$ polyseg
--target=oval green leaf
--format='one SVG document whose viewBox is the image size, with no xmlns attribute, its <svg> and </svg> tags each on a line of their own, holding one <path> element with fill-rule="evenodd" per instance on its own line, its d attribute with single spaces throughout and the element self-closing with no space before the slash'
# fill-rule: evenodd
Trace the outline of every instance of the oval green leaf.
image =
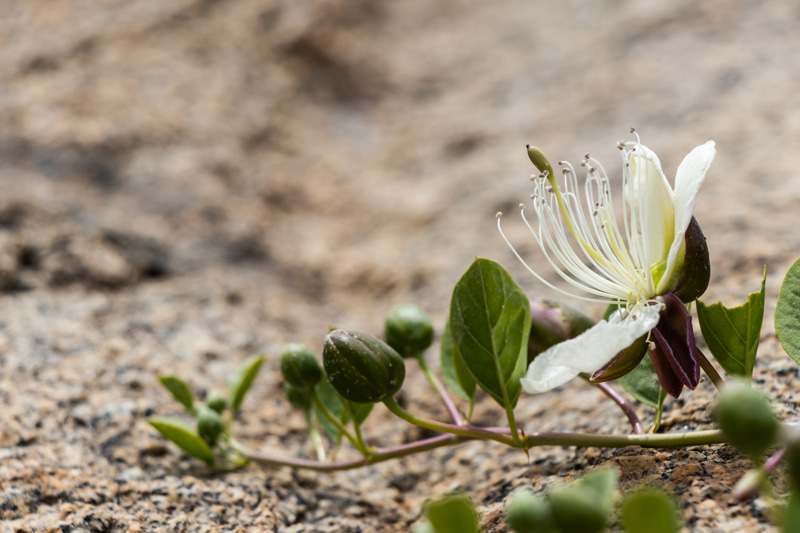
<svg viewBox="0 0 800 533">
<path fill-rule="evenodd" d="M 659 380 L 649 356 L 645 356 L 637 366 L 629 373 L 617 379 L 618 383 L 637 400 L 644 404 L 657 409 L 659 405 L 659 400 L 662 390 Z"/>
<path fill-rule="evenodd" d="M 458 494 L 445 497 L 436 501 L 429 502 L 426 509 L 427 518 L 435 533 L 480 533 L 478 515 L 472 502 L 467 496 Z"/>
<path fill-rule="evenodd" d="M 257 355 L 251 357 L 244 361 L 232 378 L 229 387 L 229 394 L 231 405 L 231 411 L 233 417 L 235 415 L 250 388 L 264 361 L 265 357 L 261 355 Z"/>
<path fill-rule="evenodd" d="M 701 332 L 706 343 L 713 356 L 728 374 L 751 380 L 756 358 L 764 313 L 766 272 L 765 268 L 760 291 L 749 294 L 746 303 L 734 308 L 727 308 L 720 302 L 710 306 L 697 299 L 697 311 Z"/>
<path fill-rule="evenodd" d="M 477 383 L 504 408 L 512 408 L 516 405 L 521 389 L 520 378 L 525 374 L 527 358 L 527 345 L 531 324 L 530 304 L 528 298 L 504 268 L 496 262 L 482 258 L 477 258 L 454 287 L 450 311 L 450 325 L 453 344 Z"/>
<path fill-rule="evenodd" d="M 800 258 L 789 269 L 782 283 L 777 302 L 775 314 L 775 327 L 777 335 L 785 351 L 794 361 L 800 364 Z"/>
<path fill-rule="evenodd" d="M 158 379 L 166 389 L 170 392 L 173 397 L 187 409 L 187 411 L 192 412 L 193 408 L 193 395 L 191 389 L 187 383 L 181 379 L 174 376 L 162 376 Z"/>
<path fill-rule="evenodd" d="M 442 336 L 440 353 L 441 371 L 445 381 L 451 391 L 461 398 L 470 401 L 474 400 L 476 389 L 476 383 L 463 361 L 460 355 L 454 348 L 450 331 L 449 321 L 445 326 Z"/>
<path fill-rule="evenodd" d="M 196 432 L 180 421 L 174 419 L 162 417 L 155 417 L 148 419 L 148 423 L 158 431 L 164 437 L 178 446 L 190 455 L 212 466 L 215 464 L 215 458 L 212 449 Z"/>
</svg>

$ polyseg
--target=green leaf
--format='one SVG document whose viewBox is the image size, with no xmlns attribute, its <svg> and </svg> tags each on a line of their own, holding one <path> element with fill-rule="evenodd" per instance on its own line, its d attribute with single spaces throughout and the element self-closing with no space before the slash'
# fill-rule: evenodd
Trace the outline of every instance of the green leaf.
<svg viewBox="0 0 800 533">
<path fill-rule="evenodd" d="M 198 434 L 182 422 L 174 419 L 162 417 L 154 417 L 148 419 L 148 423 L 152 426 L 164 437 L 178 446 L 190 455 L 208 464 L 213 466 L 215 462 L 215 458 L 211 448 Z"/>
<path fill-rule="evenodd" d="M 442 334 L 440 356 L 442 374 L 447 385 L 455 394 L 465 400 L 473 401 L 476 391 L 476 383 L 463 361 L 461 357 L 454 348 L 450 331 L 450 326 L 448 321 Z"/>
<path fill-rule="evenodd" d="M 789 269 L 782 283 L 777 302 L 775 313 L 775 327 L 777 335 L 785 351 L 794 361 L 800 364 L 800 258 Z"/>
<path fill-rule="evenodd" d="M 525 374 L 527 358 L 527 345 L 531 324 L 531 316 L 529 300 L 505 269 L 497 263 L 487 259 L 477 258 L 454 287 L 450 311 L 450 324 L 453 343 L 476 382 L 504 408 L 512 408 L 516 405 L 521 389 L 520 379 Z"/>
<path fill-rule="evenodd" d="M 438 500 L 428 503 L 426 510 L 427 518 L 435 533 L 480 533 L 478 515 L 472 502 L 469 498 L 463 495 L 451 495 Z"/>
<path fill-rule="evenodd" d="M 349 402 L 350 404 L 351 410 L 356 423 L 360 426 L 365 421 L 371 412 L 375 404 L 371 403 L 365 403 Z"/>
<path fill-rule="evenodd" d="M 613 504 L 613 500 L 618 481 L 618 471 L 613 468 L 599 468 L 585 475 L 576 483 L 567 487 L 561 487 L 553 490 L 548 494 L 554 521 L 561 533 L 598 533 L 605 530 L 605 525 Z"/>
<path fill-rule="evenodd" d="M 637 366 L 630 372 L 617 380 L 632 396 L 642 403 L 654 408 L 658 408 L 659 402 L 659 397 L 662 391 L 657 375 L 649 356 L 646 355 Z"/>
<path fill-rule="evenodd" d="M 231 380 L 229 388 L 229 394 L 231 405 L 231 410 L 232 416 L 236 414 L 245 396 L 249 390 L 266 357 L 260 355 L 249 357 L 238 369 Z"/>
<path fill-rule="evenodd" d="M 621 510 L 621 516 L 624 527 L 628 533 L 676 533 L 680 530 L 677 515 L 676 505 L 671 497 L 662 491 L 654 489 L 644 489 L 634 493 L 626 498 Z"/>
<path fill-rule="evenodd" d="M 316 394 L 321 402 L 334 416 L 343 421 L 346 419 L 345 410 L 343 400 L 338 394 L 325 376 L 321 382 L 317 385 Z M 337 427 L 315 406 L 314 408 L 316 417 L 324 432 L 329 436 L 332 441 L 338 441 L 341 435 Z"/>
<path fill-rule="evenodd" d="M 163 386 L 171 393 L 173 397 L 187 409 L 187 411 L 192 412 L 193 408 L 193 395 L 191 389 L 187 383 L 178 377 L 172 376 L 161 376 L 159 379 Z"/>
<path fill-rule="evenodd" d="M 759 342 L 764 312 L 766 272 L 765 268 L 760 291 L 749 294 L 747 302 L 736 308 L 725 308 L 720 301 L 710 306 L 697 299 L 697 310 L 700 326 L 705 342 L 714 357 L 728 374 L 751 380 Z"/>
</svg>

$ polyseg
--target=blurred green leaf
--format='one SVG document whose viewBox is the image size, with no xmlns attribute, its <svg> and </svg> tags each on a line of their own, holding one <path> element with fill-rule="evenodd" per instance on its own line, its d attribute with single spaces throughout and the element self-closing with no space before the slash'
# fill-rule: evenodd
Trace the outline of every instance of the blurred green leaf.
<svg viewBox="0 0 800 533">
<path fill-rule="evenodd" d="M 450 325 L 453 344 L 477 383 L 504 408 L 512 408 L 516 405 L 521 389 L 520 378 L 525 374 L 527 359 L 527 346 L 531 323 L 530 304 L 526 295 L 502 266 L 488 259 L 477 258 L 454 287 L 450 311 Z"/>
<path fill-rule="evenodd" d="M 672 498 L 663 491 L 654 489 L 645 489 L 635 492 L 625 498 L 621 511 L 621 519 L 626 531 L 630 533 L 676 533 L 680 530 L 676 506 Z"/>
<path fill-rule="evenodd" d="M 775 327 L 777 335 L 785 351 L 794 361 L 800 364 L 800 258 L 789 269 L 782 283 L 777 302 L 775 313 Z"/>
<path fill-rule="evenodd" d="M 174 419 L 162 417 L 154 417 L 148 419 L 148 423 L 156 429 L 164 437 L 178 446 L 192 456 L 208 464 L 213 466 L 215 462 L 215 458 L 211 448 L 196 432 L 180 421 Z"/>
<path fill-rule="evenodd" d="M 435 533 L 480 533 L 478 515 L 472 502 L 467 496 L 458 494 L 448 496 L 435 501 L 429 502 L 426 508 L 426 516 Z"/>
<path fill-rule="evenodd" d="M 257 355 L 249 358 L 243 362 L 236 372 L 231 380 L 229 388 L 229 394 L 231 405 L 231 412 L 233 417 L 236 413 L 249 390 L 265 359 L 263 355 Z"/>
<path fill-rule="evenodd" d="M 630 372 L 617 380 L 632 396 L 642 403 L 654 408 L 658 408 L 659 402 L 659 398 L 662 392 L 661 386 L 654 368 L 649 356 L 645 355 L 639 364 Z"/>
<path fill-rule="evenodd" d="M 187 409 L 187 411 L 192 412 L 193 408 L 193 395 L 191 389 L 187 383 L 178 377 L 172 376 L 162 376 L 159 379 L 163 386 L 170 392 L 173 397 Z"/>
<path fill-rule="evenodd" d="M 465 400 L 473 401 L 476 391 L 476 384 L 474 379 L 460 356 L 454 348 L 450 331 L 450 326 L 448 321 L 442 334 L 440 356 L 442 374 L 447 385 L 455 394 Z"/>
<path fill-rule="evenodd" d="M 321 382 L 317 385 L 316 393 L 321 403 L 336 417 L 342 421 L 346 420 L 345 410 L 343 400 L 338 394 L 325 376 Z M 338 441 L 341 435 L 337 427 L 314 405 L 316 417 L 324 432 L 329 436 L 332 441 Z"/>
<path fill-rule="evenodd" d="M 760 292 L 749 293 L 747 303 L 734 308 L 725 308 L 720 301 L 710 306 L 697 299 L 697 313 L 703 337 L 709 349 L 714 357 L 728 374 L 751 380 L 759 343 L 764 312 L 766 272 L 765 268 Z"/>
</svg>

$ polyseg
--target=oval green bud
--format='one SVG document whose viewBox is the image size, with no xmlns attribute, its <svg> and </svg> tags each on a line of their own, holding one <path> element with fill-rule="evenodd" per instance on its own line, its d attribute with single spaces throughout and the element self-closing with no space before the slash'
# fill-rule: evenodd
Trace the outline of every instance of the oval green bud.
<svg viewBox="0 0 800 533">
<path fill-rule="evenodd" d="M 554 522 L 561 533 L 597 533 L 604 531 L 608 513 L 595 501 L 590 493 L 577 487 L 561 487 L 550 492 L 549 499 Z"/>
<path fill-rule="evenodd" d="M 549 533 L 557 531 L 549 506 L 546 501 L 536 495 L 528 488 L 520 488 L 511 493 L 509 502 L 505 511 L 505 522 L 514 533 Z"/>
<path fill-rule="evenodd" d="M 539 172 L 546 173 L 550 179 L 554 179 L 555 177 L 551 163 L 542 150 L 537 147 L 530 145 L 526 146 L 529 158 Z"/>
<path fill-rule="evenodd" d="M 432 322 L 428 315 L 420 308 L 414 305 L 401 305 L 392 308 L 386 315 L 385 324 L 385 334 L 386 342 L 404 358 L 415 357 L 430 347 L 433 341 L 434 331 Z"/>
<path fill-rule="evenodd" d="M 284 386 L 287 398 L 292 405 L 300 410 L 307 411 L 312 406 L 312 394 L 310 390 L 303 390 L 293 386 L 289 383 L 285 383 Z"/>
<path fill-rule="evenodd" d="M 224 430 L 224 421 L 218 412 L 205 405 L 201 405 L 197 411 L 197 429 L 198 433 L 207 443 L 211 445 L 215 444 L 219 436 Z"/>
<path fill-rule="evenodd" d="M 296 388 L 304 390 L 311 390 L 321 381 L 323 376 L 322 369 L 316 357 L 306 346 L 296 343 L 290 343 L 285 346 L 281 355 L 280 364 L 281 372 L 285 381 Z"/>
<path fill-rule="evenodd" d="M 227 397 L 223 394 L 217 391 L 211 391 L 206 395 L 205 402 L 208 407 L 218 413 L 222 413 L 227 407 L 228 403 Z"/>
<path fill-rule="evenodd" d="M 330 383 L 339 394 L 348 400 L 359 403 L 374 403 L 393 396 L 401 387 L 405 377 L 405 368 L 403 359 L 395 350 L 381 340 L 367 334 L 336 329 L 326 336 L 323 351 L 323 364 Z"/>
<path fill-rule="evenodd" d="M 775 443 L 779 430 L 779 423 L 767 399 L 747 385 L 736 381 L 729 381 L 720 393 L 716 413 L 718 423 L 727 442 L 734 446 L 740 451 L 754 459 L 758 459 L 769 447 Z"/>
</svg>

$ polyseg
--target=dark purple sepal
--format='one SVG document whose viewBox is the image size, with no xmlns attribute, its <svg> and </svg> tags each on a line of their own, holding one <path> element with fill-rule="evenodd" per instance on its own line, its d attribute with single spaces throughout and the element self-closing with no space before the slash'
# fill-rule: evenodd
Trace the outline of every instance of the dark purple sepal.
<svg viewBox="0 0 800 533">
<path fill-rule="evenodd" d="M 623 350 L 604 366 L 591 375 L 590 381 L 595 382 L 605 382 L 615 380 L 629 373 L 637 367 L 647 352 L 647 335 L 645 334 L 634 342 L 631 346 Z"/>
<path fill-rule="evenodd" d="M 658 323 L 651 333 L 652 344 L 648 352 L 662 386 L 670 395 L 676 398 L 680 395 L 683 385 L 691 389 L 695 389 L 699 382 L 700 368 L 698 361 L 698 355 L 692 328 L 691 316 L 679 298 L 672 293 L 666 293 L 661 297 L 666 307 L 662 312 Z"/>
<path fill-rule="evenodd" d="M 710 259 L 706 239 L 696 219 L 692 217 L 684 237 L 685 247 L 685 253 L 682 270 L 676 286 L 673 292 L 681 300 L 686 303 L 692 302 L 703 294 L 709 285 L 710 277 Z"/>
</svg>

